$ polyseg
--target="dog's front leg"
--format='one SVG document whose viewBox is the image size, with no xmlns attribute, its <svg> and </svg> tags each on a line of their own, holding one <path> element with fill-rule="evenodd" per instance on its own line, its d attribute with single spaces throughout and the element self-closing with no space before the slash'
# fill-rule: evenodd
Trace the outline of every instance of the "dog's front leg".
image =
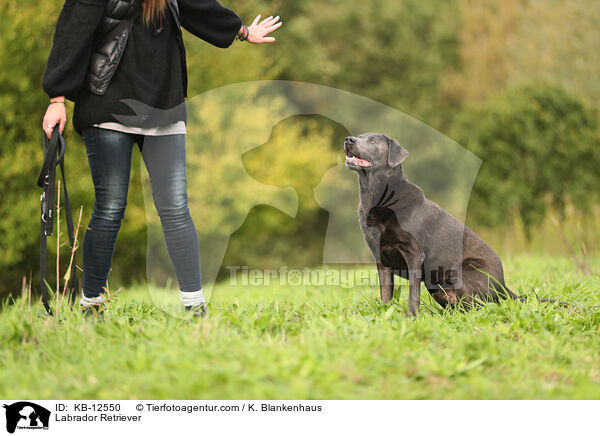
<svg viewBox="0 0 600 436">
<path fill-rule="evenodd" d="M 409 316 L 417 316 L 419 313 L 420 299 L 420 295 L 421 271 L 421 267 L 422 263 L 415 261 L 413 262 L 407 262 L 408 266 L 409 290 L 408 305 L 409 303 Z"/>
<path fill-rule="evenodd" d="M 383 303 L 386 304 L 392 299 L 393 295 L 394 283 L 392 269 L 379 263 L 377 264 L 380 286 L 380 292 L 381 298 Z"/>
</svg>

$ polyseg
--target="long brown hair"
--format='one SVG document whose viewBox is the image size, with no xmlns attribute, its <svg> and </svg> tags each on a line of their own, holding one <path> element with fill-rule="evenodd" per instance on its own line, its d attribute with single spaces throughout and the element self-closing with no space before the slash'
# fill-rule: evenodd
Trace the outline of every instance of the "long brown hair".
<svg viewBox="0 0 600 436">
<path fill-rule="evenodd" d="M 172 0 L 142 0 L 142 5 L 143 9 L 142 13 L 143 17 L 143 21 L 146 26 L 150 26 L 150 23 L 155 23 L 162 20 L 164 16 L 167 7 L 167 3 Z"/>
</svg>

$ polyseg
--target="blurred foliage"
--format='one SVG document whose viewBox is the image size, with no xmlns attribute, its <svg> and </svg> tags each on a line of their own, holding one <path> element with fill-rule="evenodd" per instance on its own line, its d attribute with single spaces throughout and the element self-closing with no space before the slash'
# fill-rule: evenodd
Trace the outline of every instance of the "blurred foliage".
<svg viewBox="0 0 600 436">
<path fill-rule="evenodd" d="M 569 198 L 578 208 L 585 208 L 598 201 L 598 165 L 600 161 L 600 135 L 597 113 L 569 94 L 561 87 L 537 83 L 512 87 L 484 103 L 465 109 L 456 122 L 456 139 L 484 160 L 471 196 L 470 217 L 474 222 L 489 226 L 506 225 L 513 211 L 517 210 L 527 231 L 541 223 L 549 206 L 559 211 L 564 211 L 565 201 Z"/>
<path fill-rule="evenodd" d="M 42 137 L 41 125 L 48 98 L 41 88 L 41 79 L 52 39 L 54 20 L 47 17 L 57 17 L 61 6 L 52 2 L 6 0 L 0 4 L 0 27 L 2 34 L 0 41 L 0 95 L 0 136 L 2 143 L 0 150 L 0 253 L 0 276 L 3 280 L 0 286 L 0 294 L 14 289 L 14 285 L 20 281 L 22 276 L 38 269 L 39 245 L 39 196 L 41 192 L 36 183 L 42 161 L 41 141 Z M 85 155 L 78 146 L 70 146 L 70 154 L 67 166 L 73 205 L 88 204 L 92 195 L 86 182 L 89 177 Z M 65 137 L 70 145 L 73 141 L 75 134 L 69 128 Z M 55 243 L 52 239 L 48 242 L 50 255 L 55 251 Z M 79 172 L 82 177 L 72 177 Z"/>
<path fill-rule="evenodd" d="M 191 97 L 221 86 L 244 81 L 277 79 L 313 82 L 339 88 L 385 103 L 451 135 L 485 161 L 475 185 L 470 220 L 476 226 L 509 225 L 515 213 L 529 232 L 544 218 L 549 206 L 560 212 L 565 201 L 583 211 L 597 200 L 599 82 L 595 79 L 600 68 L 597 29 L 600 18 L 600 5 L 582 0 L 454 0 L 443 2 L 408 0 L 302 2 L 222 0 L 249 23 L 257 13 L 281 15 L 285 25 L 276 33 L 277 43 L 254 46 L 237 42 L 228 50 L 217 49 L 185 32 Z M 34 185 L 42 160 L 40 127 L 47 100 L 40 83 L 56 23 L 62 1 L 4 0 L 0 4 L 0 112 L 0 252 L 0 296 L 17 289 L 23 275 L 37 274 L 39 189 Z M 312 184 L 335 153 L 329 144 L 338 145 L 345 132 L 333 123 L 313 117 L 297 117 L 281 123 L 271 137 L 272 144 L 302 144 L 276 156 L 260 151 L 243 156 L 246 169 L 268 185 L 284 184 L 296 190 L 306 216 L 293 227 L 282 212 L 258 205 L 235 235 L 226 258 L 235 263 L 249 246 L 257 249 L 252 256 L 257 261 L 273 262 L 286 251 L 290 237 L 308 247 L 318 246 L 319 233 L 312 230 L 323 220 L 322 213 L 310 200 Z M 195 186 L 205 186 L 208 194 L 201 219 L 215 229 L 245 208 L 242 200 L 232 199 L 230 185 L 236 183 L 236 194 L 254 198 L 256 193 L 233 175 L 231 162 L 220 160 L 209 169 L 199 161 L 231 145 L 230 126 L 246 125 L 247 135 L 266 115 L 241 106 L 225 115 L 212 110 L 208 100 L 199 117 L 189 119 L 190 137 L 205 143 L 206 154 L 190 156 L 190 175 Z M 141 187 L 142 169 L 137 151 L 133 162 L 127 212 L 117 243 L 112 280 L 124 284 L 145 278 L 147 219 Z M 82 228 L 88 223 L 93 203 L 93 190 L 82 140 L 67 123 L 66 134 L 68 146 L 67 175 L 74 209 L 83 204 Z M 286 254 L 300 263 L 316 258 L 309 248 Z M 213 202 L 223 202 L 231 208 L 231 217 L 211 214 Z M 277 249 L 259 249 L 258 239 L 275 241 L 274 235 L 285 236 Z M 202 128 L 203 138 L 194 137 L 194 124 Z M 65 264 L 69 255 L 63 245 L 60 257 Z M 49 257 L 55 255 L 56 245 L 50 240 Z M 265 138 L 255 138 L 256 145 L 265 144 Z M 67 104 L 69 119 L 72 115 L 72 103 Z M 190 191 L 191 201 L 199 195 Z"/>
<path fill-rule="evenodd" d="M 350 91 L 389 105 L 439 128 L 447 126 L 452 114 L 442 109 L 452 105 L 443 94 L 440 84 L 444 74 L 458 67 L 458 35 L 460 20 L 457 1 L 427 2 L 416 0 L 366 2 L 353 2 L 345 0 L 336 0 L 325 2 L 288 2 L 280 11 L 288 22 L 282 29 L 280 43 L 275 49 L 279 62 L 283 67 L 280 78 L 314 82 Z"/>
<path fill-rule="evenodd" d="M 576 95 L 593 105 L 597 105 L 600 98 L 600 82 L 589 79 L 600 75 L 600 41 L 597 30 L 600 20 L 600 3 L 583 0 L 504 0 L 500 2 L 493 0 L 460 0 L 462 23 L 459 34 L 461 68 L 453 74 L 448 74 L 444 79 L 444 91 L 460 101 L 482 100 L 510 85 L 522 81 L 550 81 L 560 83 L 568 92 Z"/>
</svg>

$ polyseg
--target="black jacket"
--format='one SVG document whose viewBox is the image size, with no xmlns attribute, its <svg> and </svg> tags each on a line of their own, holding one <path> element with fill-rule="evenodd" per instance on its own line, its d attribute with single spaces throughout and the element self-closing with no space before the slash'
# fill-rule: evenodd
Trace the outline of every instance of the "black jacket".
<svg viewBox="0 0 600 436">
<path fill-rule="evenodd" d="M 128 37 L 133 24 L 133 19 L 136 15 L 138 3 L 142 0 L 108 0 L 106 4 L 103 19 L 96 30 L 94 40 L 90 62 L 84 84 L 85 88 L 91 92 L 100 95 L 104 94 L 117 68 L 126 46 Z M 176 5 L 176 0 L 171 0 L 169 6 Z M 179 23 L 179 19 L 176 15 L 175 20 Z M 175 10 L 172 6 L 169 10 Z"/>
<path fill-rule="evenodd" d="M 162 30 L 157 33 L 154 26 L 147 27 L 142 23 L 141 4 L 137 5 L 123 55 L 103 95 L 93 92 L 85 84 L 90 72 L 90 63 L 101 34 L 99 30 L 107 16 L 107 3 L 116 0 L 66 0 L 58 20 L 51 50 L 41 84 L 49 97 L 63 95 L 75 102 L 73 121 L 75 130 L 81 134 L 82 129 L 93 124 L 108 121 L 124 122 L 117 115 L 126 116 L 136 114 L 126 102 L 134 101 L 162 111 L 178 107 L 169 117 L 161 117 L 161 125 L 186 119 L 184 99 L 187 93 L 187 76 L 181 31 L 169 9 L 162 21 Z M 241 19 L 232 11 L 224 7 L 214 0 L 178 0 L 181 26 L 193 34 L 218 47 L 228 47 L 233 41 L 242 23 Z"/>
</svg>

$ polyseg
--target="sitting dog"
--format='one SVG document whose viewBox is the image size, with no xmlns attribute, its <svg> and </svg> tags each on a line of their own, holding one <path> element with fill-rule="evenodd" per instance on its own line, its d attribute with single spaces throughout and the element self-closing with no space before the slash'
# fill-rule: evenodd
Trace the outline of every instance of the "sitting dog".
<svg viewBox="0 0 600 436">
<path fill-rule="evenodd" d="M 502 262 L 492 248 L 468 227 L 456 219 L 435 203 L 426 198 L 421 188 L 406 179 L 402 165 L 409 152 L 396 141 L 383 134 L 367 133 L 356 137 L 347 137 L 345 141 L 346 167 L 358 173 L 360 196 L 358 211 L 361 229 L 377 264 L 382 302 L 387 303 L 392 299 L 394 287 L 394 273 L 409 280 L 409 315 L 418 315 L 420 299 L 420 282 L 424 282 L 432 297 L 443 307 L 462 304 L 469 307 L 477 301 L 497 301 L 501 298 L 519 298 L 505 286 Z"/>
</svg>

